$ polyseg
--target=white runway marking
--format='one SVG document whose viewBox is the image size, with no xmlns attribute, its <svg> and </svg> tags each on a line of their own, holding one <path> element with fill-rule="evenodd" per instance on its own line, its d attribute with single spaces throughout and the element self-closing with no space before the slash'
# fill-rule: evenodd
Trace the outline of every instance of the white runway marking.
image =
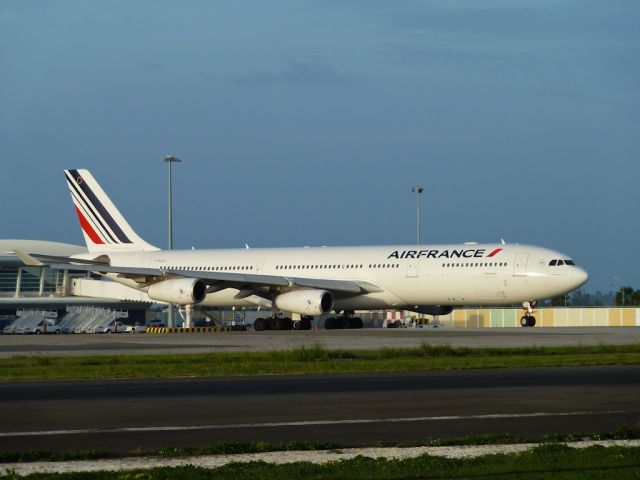
<svg viewBox="0 0 640 480">
<path fill-rule="evenodd" d="M 108 433 L 145 432 L 185 431 L 227 429 L 262 428 L 335 425 L 366 424 L 414 422 L 473 420 L 480 419 L 497 419 L 574 416 L 590 415 L 626 414 L 635 412 L 623 410 L 615 410 L 613 411 L 593 411 L 559 412 L 506 413 L 457 416 L 432 416 L 362 419 L 314 420 L 283 422 L 249 423 L 231 424 L 220 424 L 185 426 L 176 425 L 164 426 L 132 427 L 109 428 L 105 429 L 100 428 L 39 431 L 11 432 L 1 432 L 0 437 L 41 436 L 91 434 Z"/>
</svg>

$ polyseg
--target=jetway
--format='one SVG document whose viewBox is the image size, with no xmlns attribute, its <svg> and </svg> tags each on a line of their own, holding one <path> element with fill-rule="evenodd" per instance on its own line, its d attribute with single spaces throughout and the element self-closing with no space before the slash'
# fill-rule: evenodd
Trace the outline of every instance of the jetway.
<svg viewBox="0 0 640 480">
<path fill-rule="evenodd" d="M 108 299 L 116 299 L 124 301 L 129 301 L 155 303 L 155 301 L 150 299 L 146 293 L 112 281 L 98 280 L 86 278 L 73 278 L 71 282 L 70 293 L 75 296 Z"/>
</svg>

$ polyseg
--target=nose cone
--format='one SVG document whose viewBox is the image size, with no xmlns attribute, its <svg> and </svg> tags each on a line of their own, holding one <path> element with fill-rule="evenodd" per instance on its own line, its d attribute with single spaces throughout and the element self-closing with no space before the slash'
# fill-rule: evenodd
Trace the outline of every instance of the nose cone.
<svg viewBox="0 0 640 480">
<path fill-rule="evenodd" d="M 589 276 L 587 272 L 581 268 L 577 267 L 574 267 L 570 277 L 575 286 L 572 288 L 576 289 L 580 287 L 585 284 L 588 280 Z"/>
</svg>

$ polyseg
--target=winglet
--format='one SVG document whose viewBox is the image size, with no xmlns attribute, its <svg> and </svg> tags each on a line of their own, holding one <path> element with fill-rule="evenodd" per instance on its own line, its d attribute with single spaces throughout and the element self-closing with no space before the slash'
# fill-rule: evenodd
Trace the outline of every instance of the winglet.
<svg viewBox="0 0 640 480">
<path fill-rule="evenodd" d="M 29 266 L 34 266 L 41 267 L 46 265 L 32 256 L 25 253 L 19 250 L 15 249 L 11 251 L 18 257 L 22 260 L 23 263 Z"/>
</svg>

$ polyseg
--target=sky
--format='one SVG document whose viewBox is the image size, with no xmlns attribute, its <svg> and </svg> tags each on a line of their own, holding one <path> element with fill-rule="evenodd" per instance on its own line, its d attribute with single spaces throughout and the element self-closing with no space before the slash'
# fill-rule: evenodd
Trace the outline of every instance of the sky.
<svg viewBox="0 0 640 480">
<path fill-rule="evenodd" d="M 171 153 L 184 161 L 174 167 L 174 247 L 189 248 L 412 244 L 416 236 L 416 198 L 410 187 L 420 184 L 422 243 L 499 242 L 530 244 L 556 249 L 572 257 L 591 274 L 585 290 L 617 290 L 622 283 L 640 289 L 639 218 L 640 190 L 640 2 L 633 0 L 444 0 L 440 1 L 318 0 L 227 1 L 95 0 L 0 0 L 0 238 L 25 238 L 82 244 L 83 239 L 63 177 L 63 168 L 89 168 L 137 232 L 151 244 L 167 246 L 167 166 L 161 157 Z"/>
</svg>

